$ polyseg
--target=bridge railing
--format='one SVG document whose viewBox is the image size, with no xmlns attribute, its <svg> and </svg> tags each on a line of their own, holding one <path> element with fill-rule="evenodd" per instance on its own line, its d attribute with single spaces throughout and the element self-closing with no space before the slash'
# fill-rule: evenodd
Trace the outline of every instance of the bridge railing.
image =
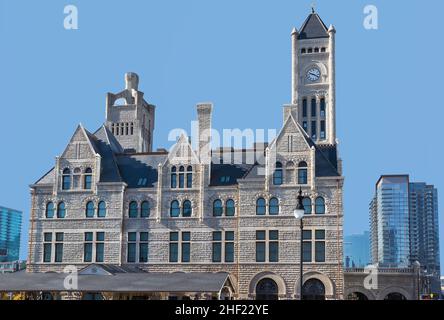
<svg viewBox="0 0 444 320">
<path fill-rule="evenodd" d="M 378 267 L 378 272 L 381 273 L 399 273 L 410 274 L 415 272 L 413 268 L 384 268 Z M 344 272 L 347 273 L 366 273 L 366 269 L 364 268 L 344 268 Z"/>
</svg>

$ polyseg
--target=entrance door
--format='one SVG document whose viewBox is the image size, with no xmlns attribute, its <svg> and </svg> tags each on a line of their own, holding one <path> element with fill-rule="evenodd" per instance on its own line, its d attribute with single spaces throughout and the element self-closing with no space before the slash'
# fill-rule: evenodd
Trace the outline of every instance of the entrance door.
<svg viewBox="0 0 444 320">
<path fill-rule="evenodd" d="M 317 279 L 308 279 L 304 284 L 302 290 L 302 299 L 305 300 L 325 300 L 325 287 L 323 283 L 319 280 Z"/>
<path fill-rule="evenodd" d="M 266 278 L 259 281 L 256 287 L 256 300 L 278 300 L 278 287 L 275 281 L 271 279 L 267 278 Z"/>
</svg>

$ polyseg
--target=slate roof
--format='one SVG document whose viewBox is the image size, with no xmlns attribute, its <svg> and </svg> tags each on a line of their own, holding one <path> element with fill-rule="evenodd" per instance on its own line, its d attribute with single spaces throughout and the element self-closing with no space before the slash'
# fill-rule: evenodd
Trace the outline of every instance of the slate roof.
<svg viewBox="0 0 444 320">
<path fill-rule="evenodd" d="M 313 12 L 307 18 L 301 28 L 298 38 L 300 40 L 309 39 L 324 38 L 328 38 L 329 36 L 327 27 L 317 13 Z"/>
<path fill-rule="evenodd" d="M 228 273 L 209 273 L 205 272 L 199 273 L 158 273 L 136 272 L 115 272 L 108 275 L 86 275 L 78 274 L 78 289 L 71 291 L 90 292 L 188 292 L 211 293 L 217 293 L 222 289 L 229 279 Z M 7 291 L 5 292 L 18 291 L 26 292 L 35 291 L 67 291 L 64 286 L 64 280 L 67 274 L 61 273 L 29 273 L 23 271 L 9 274 L 0 274 L 0 291 Z"/>
</svg>

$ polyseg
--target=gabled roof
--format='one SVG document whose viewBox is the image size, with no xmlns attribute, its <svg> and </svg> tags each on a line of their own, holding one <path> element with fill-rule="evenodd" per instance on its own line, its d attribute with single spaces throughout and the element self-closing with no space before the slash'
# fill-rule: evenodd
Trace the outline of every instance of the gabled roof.
<svg viewBox="0 0 444 320">
<path fill-rule="evenodd" d="M 309 39 L 324 38 L 328 38 L 329 36 L 327 27 L 317 13 L 313 12 L 307 18 L 301 28 L 298 38 L 300 40 Z"/>
</svg>

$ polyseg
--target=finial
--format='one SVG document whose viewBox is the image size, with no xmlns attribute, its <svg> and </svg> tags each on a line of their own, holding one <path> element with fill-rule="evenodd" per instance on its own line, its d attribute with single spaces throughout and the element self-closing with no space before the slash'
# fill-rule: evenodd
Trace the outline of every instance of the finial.
<svg viewBox="0 0 444 320">
<path fill-rule="evenodd" d="M 131 89 L 138 90 L 138 88 L 139 78 L 137 74 L 132 72 L 129 72 L 125 74 L 125 89 Z"/>
<path fill-rule="evenodd" d="M 312 12 L 314 15 L 315 11 L 315 5 L 314 1 L 311 5 Z"/>
</svg>

